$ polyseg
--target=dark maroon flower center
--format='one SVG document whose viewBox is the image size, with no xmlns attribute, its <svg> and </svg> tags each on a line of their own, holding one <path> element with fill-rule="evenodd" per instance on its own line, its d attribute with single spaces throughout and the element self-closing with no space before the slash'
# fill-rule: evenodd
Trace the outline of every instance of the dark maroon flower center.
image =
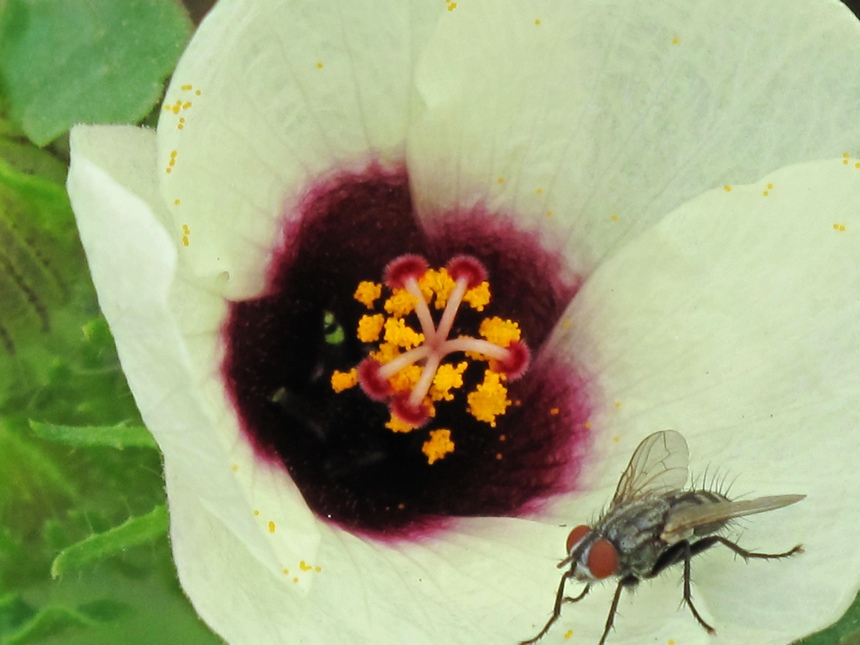
<svg viewBox="0 0 860 645">
<path fill-rule="evenodd" d="M 342 176 L 312 189 L 296 214 L 290 214 L 283 245 L 271 260 L 267 290 L 261 298 L 232 304 L 225 332 L 224 376 L 246 434 L 261 459 L 274 460 L 287 469 L 315 513 L 353 531 L 395 537 L 440 526 L 451 516 L 512 516 L 531 511 L 544 499 L 569 487 L 578 470 L 577 442 L 586 432 L 589 409 L 584 383 L 568 364 L 539 351 L 577 289 L 563 280 L 563 260 L 543 249 L 535 235 L 518 230 L 511 217 L 478 209 L 448 213 L 423 229 L 415 218 L 405 172 L 387 173 L 373 169 L 359 175 Z M 426 331 L 444 327 L 445 335 L 428 343 L 429 350 L 412 350 L 417 363 L 426 367 L 427 355 L 444 345 L 453 352 L 465 344 L 448 340 L 473 335 L 483 320 L 516 320 L 523 345 L 532 350 L 531 365 L 522 377 L 505 382 L 509 407 L 490 424 L 469 413 L 464 405 L 432 405 L 432 416 L 424 414 L 412 430 L 394 432 L 388 427 L 398 412 L 395 395 L 370 397 L 361 387 L 333 388 L 333 375 L 355 373 L 358 366 L 372 364 L 368 383 L 383 382 L 395 370 L 380 365 L 378 350 L 355 332 L 369 308 L 354 297 L 360 282 L 379 283 L 392 262 L 406 255 L 395 267 L 394 287 L 408 283 L 413 257 L 438 267 L 453 266 L 470 288 L 479 282 L 471 273 L 485 273 L 492 286 L 492 299 L 479 311 L 465 307 L 450 324 L 427 318 L 427 310 L 405 314 L 402 322 Z M 489 358 L 461 367 L 463 391 L 476 391 L 490 371 L 505 371 Z M 427 444 L 441 436 L 450 447 L 428 460 Z M 418 410 L 427 376 L 408 406 Z"/>
</svg>

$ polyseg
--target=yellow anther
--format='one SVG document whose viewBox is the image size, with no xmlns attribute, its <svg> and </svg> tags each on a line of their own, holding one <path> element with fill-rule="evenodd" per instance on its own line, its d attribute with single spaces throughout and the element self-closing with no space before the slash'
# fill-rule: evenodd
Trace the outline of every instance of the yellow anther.
<svg viewBox="0 0 860 645">
<path fill-rule="evenodd" d="M 390 297 L 386 301 L 384 305 L 385 311 L 394 316 L 400 318 L 412 312 L 415 307 L 415 298 L 404 289 L 395 289 Z"/>
<path fill-rule="evenodd" d="M 382 331 L 385 319 L 382 314 L 376 314 L 374 315 L 363 315 L 359 321 L 357 331 L 357 338 L 364 343 L 372 343 L 378 340 Z"/>
<path fill-rule="evenodd" d="M 493 317 L 483 320 L 479 328 L 479 334 L 492 343 L 504 347 L 509 347 L 513 341 L 521 340 L 521 330 L 516 322 L 498 317 Z"/>
<path fill-rule="evenodd" d="M 417 332 L 407 325 L 403 319 L 399 318 L 388 318 L 384 323 L 385 334 L 383 339 L 387 342 L 403 348 L 408 349 L 415 347 L 423 343 L 425 338 L 423 334 Z"/>
<path fill-rule="evenodd" d="M 411 390 L 419 381 L 421 374 L 421 367 L 413 364 L 405 367 L 390 377 L 388 380 L 393 390 L 398 392 Z"/>
<path fill-rule="evenodd" d="M 384 426 L 395 433 L 408 433 L 415 429 L 416 427 L 402 420 L 398 417 L 392 414 L 390 420 Z"/>
<path fill-rule="evenodd" d="M 463 380 L 462 376 L 465 370 L 468 366 L 468 362 L 462 362 L 456 365 L 449 364 L 443 364 L 438 368 L 429 392 L 431 399 L 435 401 L 444 400 L 451 401 L 454 397 L 450 390 L 459 388 L 463 386 Z"/>
<path fill-rule="evenodd" d="M 400 354 L 399 348 L 393 344 L 384 342 L 380 344 L 378 350 L 370 353 L 371 358 L 383 365 L 389 362 L 395 358 Z"/>
<path fill-rule="evenodd" d="M 485 422 L 495 428 L 496 422 L 496 417 L 504 414 L 512 402 L 507 399 L 507 389 L 501 382 L 502 375 L 487 369 L 484 376 L 484 381 L 478 385 L 476 390 L 468 395 L 467 399 L 468 405 L 468 412 L 478 420 Z"/>
<path fill-rule="evenodd" d="M 374 303 L 381 295 L 381 284 L 376 283 L 369 281 L 363 281 L 358 284 L 356 291 L 353 296 L 355 300 L 363 304 L 368 308 L 372 308 Z"/>
<path fill-rule="evenodd" d="M 484 307 L 489 304 L 491 296 L 488 282 L 484 281 L 479 285 L 467 291 L 463 297 L 463 301 L 469 304 L 474 309 L 478 311 L 483 311 Z"/>
<path fill-rule="evenodd" d="M 422 452 L 427 456 L 429 464 L 432 464 L 454 450 L 455 444 L 450 440 L 451 432 L 447 429 L 438 429 L 430 432 L 430 439 L 425 442 L 422 447 Z"/>
<path fill-rule="evenodd" d="M 456 283 L 444 267 L 438 270 L 430 269 L 418 281 L 419 286 L 428 304 L 435 298 L 435 307 L 442 310 L 446 305 L 452 291 Z"/>
<path fill-rule="evenodd" d="M 347 372 L 341 372 L 336 370 L 332 373 L 331 380 L 331 386 L 334 392 L 338 393 L 353 387 L 358 384 L 357 368 L 354 368 Z"/>
</svg>

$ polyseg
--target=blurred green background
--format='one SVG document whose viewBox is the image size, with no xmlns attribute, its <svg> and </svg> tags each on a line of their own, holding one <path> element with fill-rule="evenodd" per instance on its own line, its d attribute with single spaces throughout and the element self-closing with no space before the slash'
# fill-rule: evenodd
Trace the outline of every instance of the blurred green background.
<svg viewBox="0 0 860 645">
<path fill-rule="evenodd" d="M 160 454 L 142 424 L 118 363 L 110 332 L 100 314 L 64 187 L 68 161 L 68 130 L 73 123 L 154 123 L 165 85 L 185 44 L 213 1 L 143 0 L 0 0 L 0 645 L 33 643 L 74 645 L 179 643 L 192 645 L 222 642 L 201 623 L 179 588 L 167 538 L 167 518 Z M 803 641 L 809 645 L 860 643 L 860 607 L 857 602 L 837 627 Z"/>
</svg>

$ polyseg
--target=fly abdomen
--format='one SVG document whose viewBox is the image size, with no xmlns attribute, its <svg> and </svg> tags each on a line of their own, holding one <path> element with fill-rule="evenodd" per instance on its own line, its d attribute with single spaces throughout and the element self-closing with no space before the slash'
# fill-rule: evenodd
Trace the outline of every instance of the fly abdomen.
<svg viewBox="0 0 860 645">
<path fill-rule="evenodd" d="M 730 501 L 726 496 L 714 491 L 702 490 L 695 490 L 691 491 L 677 491 L 667 494 L 665 498 L 669 506 L 668 513 L 673 514 L 685 508 L 697 506 L 703 506 Z M 692 537 L 703 537 L 717 532 L 728 524 L 728 520 L 717 520 L 712 522 L 701 524 L 692 529 Z"/>
</svg>

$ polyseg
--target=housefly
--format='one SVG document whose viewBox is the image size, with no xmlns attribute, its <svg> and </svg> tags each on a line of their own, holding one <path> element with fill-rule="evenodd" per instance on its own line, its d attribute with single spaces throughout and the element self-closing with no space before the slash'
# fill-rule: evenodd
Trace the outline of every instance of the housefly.
<svg viewBox="0 0 860 645">
<path fill-rule="evenodd" d="M 752 552 L 718 534 L 732 519 L 778 509 L 802 500 L 806 495 L 784 495 L 734 501 L 719 492 L 707 490 L 684 490 L 688 477 L 688 446 L 679 432 L 668 430 L 654 433 L 645 438 L 637 448 L 620 479 L 609 507 L 593 527 L 576 526 L 567 537 L 567 557 L 559 563 L 558 568 L 569 567 L 560 580 L 551 618 L 536 636 L 520 645 L 531 645 L 545 635 L 560 615 L 562 603 L 581 601 L 596 582 L 612 577 L 619 580 L 599 644 L 603 645 L 612 627 L 622 589 L 632 588 L 642 580 L 655 577 L 672 564 L 684 563 L 683 599 L 698 622 L 708 633 L 715 634 L 715 629 L 703 619 L 694 605 L 691 594 L 691 558 L 715 545 L 722 544 L 745 559 L 779 559 L 803 552 L 800 544 L 786 552 L 774 554 Z M 576 597 L 565 597 L 565 584 L 570 578 L 586 584 Z"/>
</svg>

